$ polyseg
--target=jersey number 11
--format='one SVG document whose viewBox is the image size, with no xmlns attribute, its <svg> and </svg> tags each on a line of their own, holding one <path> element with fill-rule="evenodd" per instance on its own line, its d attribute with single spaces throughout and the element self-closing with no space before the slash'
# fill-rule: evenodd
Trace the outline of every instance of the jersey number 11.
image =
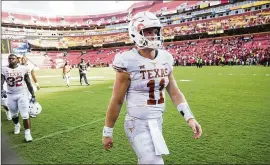
<svg viewBox="0 0 270 165">
<path fill-rule="evenodd" d="M 164 99 L 162 91 L 164 88 L 165 84 L 165 80 L 166 79 L 162 78 L 159 83 L 159 85 L 160 89 L 159 87 L 160 98 L 159 100 L 155 100 L 155 93 L 154 95 L 155 87 L 155 80 L 151 80 L 147 83 L 147 87 L 149 87 L 149 99 L 147 101 L 147 105 L 153 105 L 160 104 L 164 103 Z"/>
</svg>

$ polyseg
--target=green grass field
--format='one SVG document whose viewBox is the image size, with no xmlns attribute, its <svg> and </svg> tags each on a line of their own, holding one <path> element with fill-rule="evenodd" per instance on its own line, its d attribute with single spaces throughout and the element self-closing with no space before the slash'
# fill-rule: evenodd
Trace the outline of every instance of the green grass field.
<svg viewBox="0 0 270 165">
<path fill-rule="evenodd" d="M 164 117 L 163 133 L 171 155 L 164 156 L 165 164 L 270 164 L 270 89 L 270 67 L 251 67 L 241 66 L 227 67 L 206 67 L 199 69 L 192 67 L 175 67 L 174 74 L 180 89 L 185 95 L 195 116 L 203 128 L 203 136 L 197 140 L 192 139 L 192 132 L 167 95 L 166 110 Z M 137 159 L 129 144 L 124 132 L 123 125 L 126 110 L 123 106 L 114 131 L 114 148 L 110 151 L 105 151 L 101 142 L 102 132 L 106 110 L 111 96 L 113 81 L 115 73 L 111 68 L 92 68 L 88 74 L 90 86 L 80 86 L 77 69 L 73 70 L 70 89 L 66 86 L 61 76 L 61 70 L 41 70 L 35 71 L 42 89 L 36 93 L 37 100 L 43 107 L 42 113 L 36 118 L 32 119 L 32 134 L 34 141 L 28 144 L 24 143 L 24 135 L 23 131 L 18 135 L 13 135 L 13 123 L 6 120 L 4 109 L 2 112 L 2 128 L 9 138 L 10 145 L 18 154 L 21 158 L 23 163 L 48 164 L 137 164 Z"/>
</svg>

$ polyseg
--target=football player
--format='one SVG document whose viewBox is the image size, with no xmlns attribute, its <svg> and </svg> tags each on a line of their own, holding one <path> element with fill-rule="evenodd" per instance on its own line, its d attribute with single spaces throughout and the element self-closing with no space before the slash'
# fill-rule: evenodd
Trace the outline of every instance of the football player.
<svg viewBox="0 0 270 165">
<path fill-rule="evenodd" d="M 68 60 L 67 62 L 66 60 L 66 62 L 63 68 L 63 78 L 65 78 L 67 86 L 69 87 L 70 81 L 69 82 L 70 78 L 70 72 L 72 68 L 71 67 Z"/>
<path fill-rule="evenodd" d="M 26 66 L 20 65 L 18 65 L 18 63 L 17 56 L 13 54 L 10 54 L 8 58 L 8 66 L 3 66 L 2 68 L 1 81 L 2 96 L 5 92 L 3 90 L 3 85 L 5 81 L 7 84 L 7 98 L 8 98 L 7 102 L 9 110 L 10 110 L 12 119 L 15 125 L 14 130 L 14 134 L 19 134 L 21 126 L 20 126 L 18 113 L 19 115 L 19 112 L 22 118 L 23 118 L 23 122 L 25 130 L 25 138 L 26 142 L 31 142 L 33 139 L 30 131 L 31 125 L 29 117 L 29 107 L 28 90 L 31 94 L 31 98 L 30 102 L 34 103 L 35 101 L 35 97 L 33 88 L 31 84 L 31 81 L 28 74 L 28 70 Z"/>
<path fill-rule="evenodd" d="M 84 78 L 84 80 L 88 87 L 89 85 L 86 75 L 87 71 L 87 67 L 86 63 L 85 63 L 83 58 L 82 57 L 80 64 L 79 62 L 79 67 L 80 81 L 81 86 L 82 84 L 82 78 Z"/>
<path fill-rule="evenodd" d="M 35 75 L 34 68 L 34 66 L 30 65 L 29 66 L 28 59 L 24 56 L 22 56 L 20 61 L 21 63 L 19 64 L 26 66 L 28 69 L 28 74 L 30 78 L 31 82 L 34 92 L 35 92 L 40 89 L 40 88 L 39 84 Z M 30 94 L 32 93 L 28 93 L 28 97 L 30 101 L 32 95 Z M 37 116 L 30 113 L 30 116 L 34 118 Z"/>
<path fill-rule="evenodd" d="M 165 50 L 161 50 L 163 43 L 162 26 L 159 20 L 153 13 L 147 12 L 138 12 L 132 19 L 129 24 L 129 35 L 131 39 L 135 44 L 137 48 L 116 55 L 113 62 L 113 67 L 116 71 L 116 79 L 114 83 L 112 96 L 106 114 L 105 125 L 103 129 L 103 141 L 104 149 L 107 150 L 113 147 L 113 129 L 120 112 L 120 109 L 126 97 L 127 115 L 126 113 L 124 128 L 129 141 L 138 158 L 138 164 L 164 164 L 162 155 L 170 154 L 162 134 L 162 130 L 163 114 L 165 110 L 165 89 L 166 89 L 172 101 L 179 112 L 193 131 L 195 139 L 199 138 L 202 133 L 201 127 L 193 115 L 190 109 L 187 101 L 183 93 L 179 90 L 173 74 L 173 58 L 171 54 Z"/>
</svg>

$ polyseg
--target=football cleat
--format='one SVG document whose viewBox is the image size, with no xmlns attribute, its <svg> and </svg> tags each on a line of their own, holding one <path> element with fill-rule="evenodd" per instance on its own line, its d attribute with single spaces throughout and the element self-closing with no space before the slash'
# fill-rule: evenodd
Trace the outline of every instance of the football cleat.
<svg viewBox="0 0 270 165">
<path fill-rule="evenodd" d="M 30 133 L 25 133 L 25 138 L 26 142 L 30 142 L 34 140 L 33 139 Z"/>
<path fill-rule="evenodd" d="M 17 124 L 15 124 L 14 130 L 14 134 L 19 134 L 20 133 L 20 129 L 21 127 L 19 123 Z"/>
</svg>

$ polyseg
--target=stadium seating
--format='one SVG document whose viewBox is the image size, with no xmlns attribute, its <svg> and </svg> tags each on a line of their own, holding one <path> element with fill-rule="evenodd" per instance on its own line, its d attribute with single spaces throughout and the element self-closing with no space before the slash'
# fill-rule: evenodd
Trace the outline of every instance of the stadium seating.
<svg viewBox="0 0 270 165">
<path fill-rule="evenodd" d="M 180 65 L 195 65 L 197 57 L 201 57 L 204 61 L 205 64 L 212 65 L 217 65 L 216 61 L 219 61 L 222 56 L 223 56 L 228 64 L 232 61 L 232 63 L 236 64 L 242 64 L 243 61 L 245 65 L 251 56 L 255 60 L 256 64 L 261 62 L 266 54 L 270 52 L 270 33 L 263 33 L 259 34 L 238 36 L 223 37 L 206 39 L 196 40 L 181 41 L 172 43 L 164 43 L 164 49 L 168 50 L 173 56 L 175 61 L 178 61 Z M 60 59 L 67 60 L 74 66 L 78 64 L 82 58 L 83 58 L 92 65 L 97 66 L 103 64 L 111 64 L 113 60 L 115 55 L 119 52 L 126 51 L 134 47 L 129 45 L 129 47 L 109 48 L 105 48 L 94 50 L 89 50 L 86 54 L 82 55 L 81 51 L 68 51 L 67 56 L 64 58 L 63 53 L 59 52 L 48 52 L 48 56 L 50 57 L 50 65 L 56 65 L 56 59 Z M 48 61 L 45 60 L 44 65 L 48 66 Z"/>
<path fill-rule="evenodd" d="M 196 40 L 171 43 L 166 43 L 165 48 L 172 53 L 176 61 L 183 65 L 191 65 L 195 63 L 197 57 L 200 56 L 206 61 L 215 61 L 223 56 L 227 62 L 233 59 L 233 61 L 240 60 L 245 61 L 251 54 L 260 60 L 269 50 L 269 33 L 252 36 L 251 40 L 245 41 L 240 37 L 235 37 Z M 60 17 L 42 17 L 2 12 L 2 19 L 4 23 L 26 24 L 40 24 L 44 26 L 87 26 L 96 25 L 98 21 L 102 24 L 108 24 L 113 15 L 116 17 L 117 22 L 125 22 L 127 14 L 130 13 L 133 15 L 141 11 L 147 11 L 160 13 L 161 10 L 168 11 L 175 10 L 180 5 L 184 3 L 191 5 L 198 4 L 198 0 L 192 1 L 174 1 L 161 3 L 158 1 L 148 1 L 136 3 L 130 7 L 127 11 L 118 12 L 107 14 L 102 14 L 98 17 L 94 16 L 68 16 L 63 19 Z M 180 23 L 181 18 L 174 17 L 173 19 L 180 22 L 163 27 L 163 34 L 167 39 L 175 36 L 188 35 L 199 33 L 215 33 L 230 29 L 243 28 L 270 23 L 270 9 L 263 9 L 240 14 L 202 20 L 193 21 L 188 21 Z M 108 44 L 122 42 L 126 43 L 130 42 L 129 36 L 127 32 L 113 32 L 109 34 L 92 35 L 76 36 L 65 36 L 59 40 L 57 39 L 44 39 L 28 40 L 34 46 L 46 48 L 63 48 L 81 46 L 100 46 L 103 44 Z M 49 51 L 46 56 L 39 65 L 42 67 L 57 67 L 67 59 L 73 65 L 77 65 L 82 57 L 92 65 L 107 64 L 111 64 L 116 53 L 130 49 L 132 47 L 122 47 L 120 48 L 112 48 L 92 50 L 88 50 L 86 54 L 82 55 L 81 51 L 68 51 L 65 57 L 61 51 Z M 97 29 L 100 31 L 106 31 L 106 29 Z M 233 44 L 238 46 L 231 48 Z M 89 23 L 86 19 L 91 20 Z M 233 58 L 230 54 L 234 54 Z M 104 19 L 102 22 L 101 17 Z"/>
<path fill-rule="evenodd" d="M 233 29 L 237 28 L 248 27 L 263 24 L 270 24 L 270 9 L 260 11 L 255 11 L 247 13 L 231 16 L 225 16 L 221 18 L 215 18 L 207 20 L 202 20 L 177 24 L 164 27 L 164 31 L 163 32 L 165 37 L 172 37 L 176 35 L 187 35 L 199 33 L 208 33 L 223 30 Z M 129 37 L 127 31 L 122 33 L 116 33 L 97 35 L 85 36 L 77 37 L 79 36 L 69 37 L 64 37 L 61 41 L 65 40 L 69 47 L 75 46 L 92 45 L 96 45 L 113 43 L 120 42 L 129 42 Z M 58 43 L 54 43 L 55 47 L 57 47 L 60 45 Z M 41 47 L 47 46 L 51 44 L 45 44 Z M 35 43 L 32 44 L 36 45 Z"/>
<path fill-rule="evenodd" d="M 264 34 L 249 35 L 228 37 L 224 37 L 209 39 L 196 40 L 184 41 L 171 44 L 167 45 L 166 48 L 174 57 L 174 59 L 178 61 L 180 65 L 195 65 L 197 56 L 203 59 L 206 64 L 211 60 L 213 65 L 215 61 L 219 61 L 221 57 L 224 57 L 228 65 L 230 61 L 231 62 L 238 62 L 238 64 L 242 64 L 243 61 L 246 65 L 248 61 L 251 57 L 258 64 L 264 56 L 270 53 L 270 33 L 262 33 Z"/>
</svg>

